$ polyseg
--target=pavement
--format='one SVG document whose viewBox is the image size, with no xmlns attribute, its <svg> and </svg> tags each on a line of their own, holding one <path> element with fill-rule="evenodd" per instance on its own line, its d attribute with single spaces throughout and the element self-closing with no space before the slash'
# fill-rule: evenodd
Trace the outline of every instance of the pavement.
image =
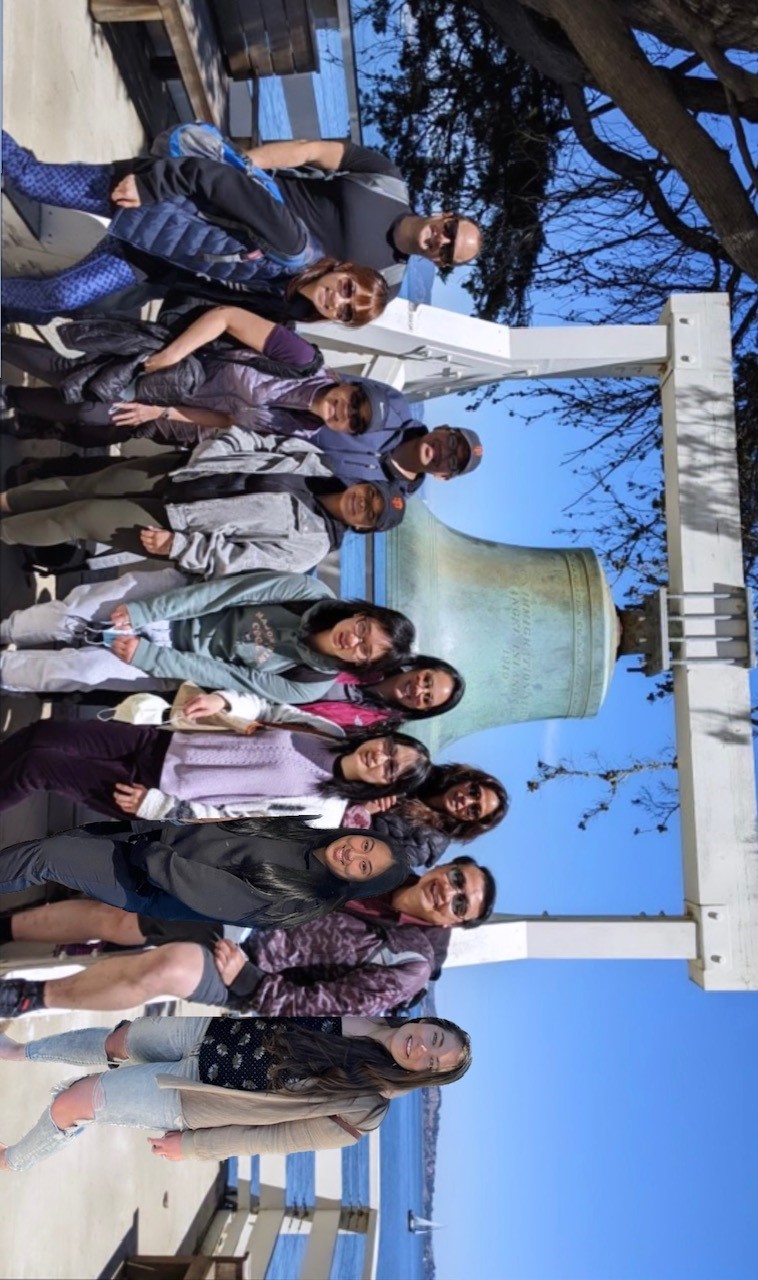
<svg viewBox="0 0 758 1280">
<path fill-rule="evenodd" d="M 175 1254 L 218 1174 L 218 1165 L 202 1162 L 168 1163 L 150 1155 L 144 1131 L 105 1128 L 84 1133 L 64 1153 L 24 1175 L 3 1174 L 3 1211 L 0 1215 L 0 1277 L 71 1278 L 110 1276 L 123 1253 Z M 146 144 L 141 126 L 100 29 L 89 17 L 87 0 L 3 0 L 3 125 L 21 142 L 47 161 L 105 161 L 137 153 Z M 31 1125 L 49 1101 L 49 1090 L 63 1078 L 76 1078 L 75 1069 L 26 1062 L 21 1064 L 0 1063 L 0 1141 L 10 1143 Z M 41 247 L 3 200 L 3 267 L 13 272 L 45 272 L 76 256 L 77 235 L 96 234 L 97 229 L 73 228 L 71 245 L 59 233 Z M 1 549 L 0 554 L 0 604 L 4 612 L 30 603 L 43 591 L 56 591 L 56 579 L 27 578 L 16 549 Z M 106 1014 L 38 1014 L 5 1027 L 16 1039 L 38 1038 L 77 1026 L 114 1025 L 118 1019 Z M 0 845 L 46 832 L 49 818 L 45 797 L 36 797 L 1 818 Z M 50 711 L 38 698 L 5 698 L 0 703 L 0 731 L 4 734 Z M 0 436 L 0 466 L 3 470 L 18 461 L 17 445 Z M 58 446 L 33 441 L 23 452 L 46 453 Z M 5 897 L 0 906 L 6 910 L 12 903 Z M 180 1012 L 195 1012 L 190 1006 L 180 1006 Z"/>
</svg>

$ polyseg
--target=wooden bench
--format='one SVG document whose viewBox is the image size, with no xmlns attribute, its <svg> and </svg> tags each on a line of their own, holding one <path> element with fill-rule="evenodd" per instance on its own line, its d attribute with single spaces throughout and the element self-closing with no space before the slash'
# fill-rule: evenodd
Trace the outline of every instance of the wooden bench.
<svg viewBox="0 0 758 1280">
<path fill-rule="evenodd" d="M 229 71 L 232 79 L 248 79 L 255 76 L 282 75 L 315 71 L 319 70 L 319 54 L 313 18 L 307 0 L 215 0 L 214 10 Z"/>
<path fill-rule="evenodd" d="M 163 21 L 174 57 L 153 59 L 153 69 L 166 79 L 181 78 L 196 118 L 211 122 L 225 132 L 228 124 L 229 80 L 248 80 L 258 76 L 307 72 L 319 69 L 318 47 L 313 19 L 307 0 L 89 0 L 92 19 L 102 23 Z"/>
<path fill-rule="evenodd" d="M 119 1275 L 119 1280 L 242 1280 L 248 1255 L 241 1257 L 227 1257 L 196 1255 L 157 1256 L 153 1255 L 135 1255 L 125 1260 Z"/>
<path fill-rule="evenodd" d="M 163 21 L 170 40 L 177 68 L 197 119 L 208 121 L 223 130 L 227 127 L 228 105 L 228 78 L 211 13 L 206 0 L 90 0 L 90 11 L 94 20 L 104 23 L 143 21 Z"/>
</svg>

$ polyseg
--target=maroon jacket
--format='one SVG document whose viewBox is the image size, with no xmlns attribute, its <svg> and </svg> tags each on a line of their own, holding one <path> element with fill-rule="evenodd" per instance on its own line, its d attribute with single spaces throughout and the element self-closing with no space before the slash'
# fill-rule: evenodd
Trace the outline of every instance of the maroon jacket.
<svg viewBox="0 0 758 1280">
<path fill-rule="evenodd" d="M 380 899 L 370 900 L 372 915 L 364 914 L 359 903 L 298 927 L 254 933 L 242 946 L 250 958 L 230 988 L 230 1007 L 245 1005 L 262 1014 L 287 1016 L 344 1013 L 381 1015 L 414 1002 L 437 974 L 446 956 L 450 930 L 407 921 Z"/>
</svg>

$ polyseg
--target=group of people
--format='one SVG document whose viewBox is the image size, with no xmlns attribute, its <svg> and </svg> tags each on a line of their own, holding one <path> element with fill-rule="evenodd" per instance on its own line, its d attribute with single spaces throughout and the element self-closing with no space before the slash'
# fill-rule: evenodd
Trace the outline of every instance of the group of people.
<svg viewBox="0 0 758 1280">
<path fill-rule="evenodd" d="M 428 474 L 446 481 L 478 467 L 484 451 L 476 431 L 450 426 L 427 430 L 398 391 L 373 379 L 335 374 L 293 325 L 319 318 L 354 327 L 375 320 L 399 289 L 409 254 L 418 253 L 444 268 L 471 260 L 482 246 L 477 224 L 459 214 L 420 215 L 411 209 L 402 176 L 384 155 L 352 143 L 327 140 L 267 144 L 242 153 L 209 125 L 180 126 L 155 140 L 150 155 L 108 165 L 46 164 L 3 132 L 3 176 L 27 197 L 109 218 L 101 244 L 80 263 L 45 278 L 3 277 L 3 360 L 46 386 L 2 385 L 0 430 L 18 440 L 50 436 L 100 453 L 26 464 L 0 496 L 0 539 L 32 549 L 39 564 L 63 543 L 93 542 L 129 564 L 110 579 L 85 582 L 63 597 L 11 612 L 0 624 L 0 688 L 9 694 L 123 691 L 112 719 L 42 719 L 0 743 L 0 810 L 42 790 L 60 793 L 106 819 L 3 849 L 0 893 L 55 881 L 80 895 L 0 916 L 0 944 L 39 940 L 75 948 L 98 938 L 105 954 L 72 978 L 0 981 L 0 1017 L 13 1018 L 42 1009 L 121 1010 L 165 994 L 228 1010 L 242 1016 L 144 1019 L 20 1043 L 0 1036 L 0 1058 L 54 1060 L 102 1068 L 59 1092 L 30 1133 L 0 1152 L 0 1169 L 22 1171 L 63 1147 L 91 1121 L 165 1130 L 152 1149 L 169 1159 L 344 1145 L 378 1125 L 393 1094 L 459 1078 L 471 1062 L 468 1035 L 446 1019 L 404 1017 L 441 969 L 452 928 L 475 928 L 494 910 L 492 872 L 460 854 L 438 864 L 451 841 L 467 843 L 505 818 L 509 798 L 500 780 L 464 763 L 433 763 L 412 722 L 447 712 L 465 696 L 465 678 L 445 657 L 415 653 L 413 620 L 368 600 L 339 598 L 311 572 L 347 535 L 393 530 Z M 150 454 L 103 459 L 102 446 L 121 445 L 135 437 L 154 441 Z M 156 322 L 139 319 L 142 303 L 162 299 Z"/>
</svg>

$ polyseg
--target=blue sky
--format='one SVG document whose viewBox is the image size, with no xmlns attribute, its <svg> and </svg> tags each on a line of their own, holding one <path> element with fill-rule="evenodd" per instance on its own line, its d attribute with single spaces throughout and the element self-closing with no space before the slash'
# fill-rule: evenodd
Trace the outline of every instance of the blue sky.
<svg viewBox="0 0 758 1280">
<path fill-rule="evenodd" d="M 754 1206 L 758 1182 L 758 1116 L 749 1103 L 758 1043 L 758 1003 L 752 994 L 706 994 L 688 980 L 684 963 L 524 962 L 446 971 L 437 986 L 438 1009 L 470 1029 L 476 1058 L 470 1075 L 444 1096 L 434 1218 L 446 1224 L 435 1249 L 439 1280 L 475 1275 L 531 1280 L 751 1280 L 758 1272 L 758 1230 Z M 512 812 L 500 831 L 478 841 L 472 852 L 497 872 L 501 911 L 580 913 L 681 912 L 682 886 L 677 822 L 666 835 L 631 836 L 636 813 L 621 801 L 583 833 L 576 826 L 584 802 L 598 795 L 593 785 L 554 783 L 533 796 L 525 791 L 537 758 L 582 760 L 593 751 L 612 763 L 636 754 L 651 755 L 674 744 L 673 706 L 645 702 L 648 682 L 618 666 L 607 700 L 595 720 L 511 726 L 471 736 L 446 753 L 499 773 L 513 794 Z M 561 511 L 578 483 L 561 461 L 580 441 L 548 423 L 526 426 L 505 407 L 485 405 L 475 416 L 462 414 L 462 399 L 453 397 L 427 403 L 426 422 L 474 421 L 485 439 L 486 461 L 474 475 L 453 484 L 427 483 L 427 499 L 439 517 L 467 532 L 506 541 L 560 546 Z M 455 286 L 436 289 L 434 301 L 451 309 L 467 310 L 468 296 Z"/>
</svg>

